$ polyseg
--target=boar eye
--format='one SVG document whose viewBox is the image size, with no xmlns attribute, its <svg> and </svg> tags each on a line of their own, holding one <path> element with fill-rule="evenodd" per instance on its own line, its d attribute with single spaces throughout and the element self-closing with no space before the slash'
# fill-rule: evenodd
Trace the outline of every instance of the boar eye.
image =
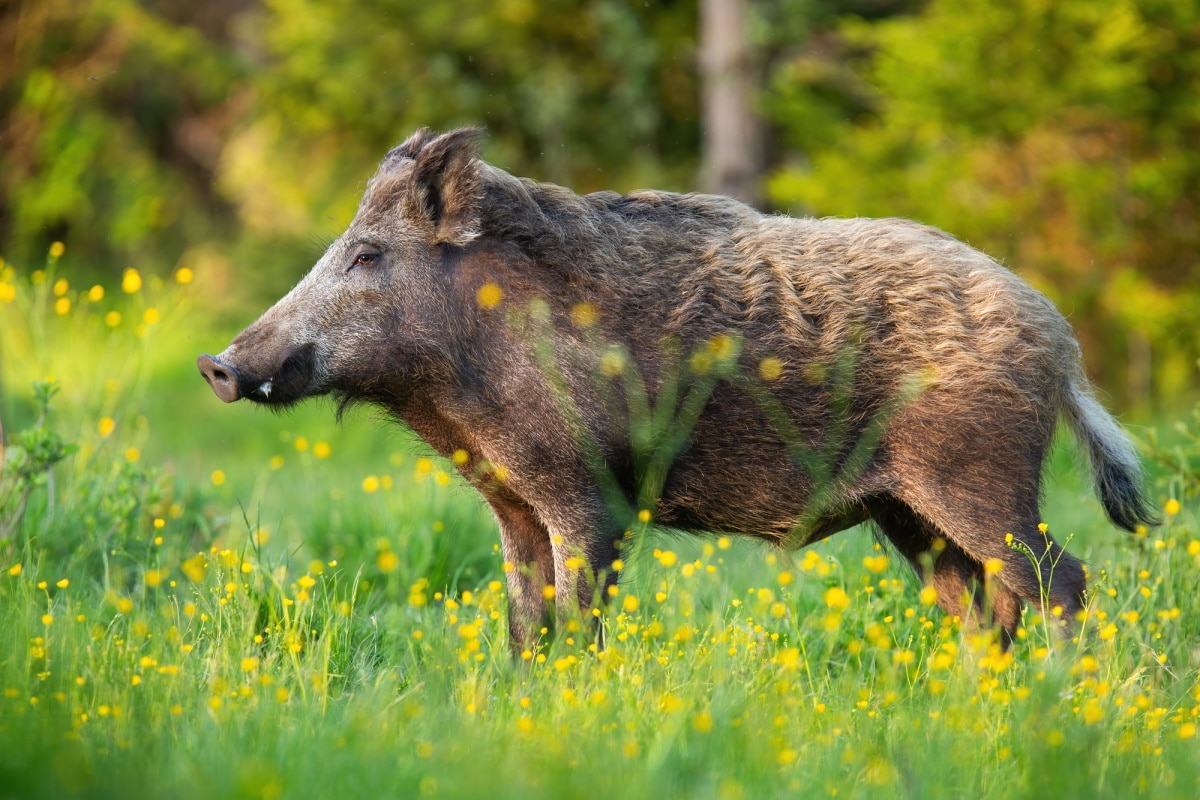
<svg viewBox="0 0 1200 800">
<path fill-rule="evenodd" d="M 365 251 L 357 253 L 352 260 L 350 266 L 345 270 L 348 272 L 356 267 L 363 266 L 369 266 L 377 263 L 380 257 L 377 253 L 369 251 Z"/>
</svg>

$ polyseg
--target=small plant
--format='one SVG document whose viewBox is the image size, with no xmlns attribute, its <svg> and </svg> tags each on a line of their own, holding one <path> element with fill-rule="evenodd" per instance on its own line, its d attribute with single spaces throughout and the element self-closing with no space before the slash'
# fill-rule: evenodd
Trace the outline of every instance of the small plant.
<svg viewBox="0 0 1200 800">
<path fill-rule="evenodd" d="M 3 441 L 3 430 L 0 426 L 0 547 L 10 553 L 14 546 L 14 535 L 23 517 L 30 495 L 40 487 L 47 486 L 47 502 L 51 507 L 54 502 L 54 467 L 79 449 L 75 443 L 65 441 L 63 437 L 48 425 L 51 403 L 61 388 L 53 379 L 33 382 L 33 397 L 37 410 L 37 418 L 32 427 L 13 436 L 13 444 L 5 449 Z"/>
</svg>

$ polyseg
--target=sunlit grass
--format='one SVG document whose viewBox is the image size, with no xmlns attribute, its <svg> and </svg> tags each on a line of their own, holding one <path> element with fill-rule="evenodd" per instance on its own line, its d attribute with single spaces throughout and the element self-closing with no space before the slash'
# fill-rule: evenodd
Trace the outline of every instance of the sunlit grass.
<svg viewBox="0 0 1200 800">
<path fill-rule="evenodd" d="M 1091 561 L 1092 603 L 1075 640 L 1057 640 L 1030 609 L 1011 652 L 947 619 L 898 559 L 860 530 L 793 555 L 727 539 L 662 535 L 646 514 L 617 591 L 594 620 L 564 621 L 557 636 L 520 655 L 508 649 L 504 565 L 486 506 L 452 475 L 452 468 L 396 433 L 379 443 L 380 422 L 354 418 L 339 430 L 322 410 L 281 418 L 217 405 L 191 370 L 204 320 L 192 310 L 190 274 L 165 283 L 126 275 L 113 287 L 73 287 L 57 272 L 58 251 L 39 272 L 0 274 L 0 329 L 9 405 L 27 404 L 29 382 L 53 377 L 63 388 L 46 422 L 80 447 L 29 492 L 25 510 L 0 550 L 0 785 L 16 796 L 566 796 L 1114 796 L 1193 796 L 1200 791 L 1200 599 L 1200 536 L 1194 490 L 1176 476 L 1156 490 L 1165 526 L 1132 537 L 1113 531 L 1069 479 L 1052 489 L 1046 506 L 1052 525 L 1061 508 L 1079 536 L 1074 548 Z M 9 436 L 34 422 L 30 410 L 7 422 Z"/>
</svg>

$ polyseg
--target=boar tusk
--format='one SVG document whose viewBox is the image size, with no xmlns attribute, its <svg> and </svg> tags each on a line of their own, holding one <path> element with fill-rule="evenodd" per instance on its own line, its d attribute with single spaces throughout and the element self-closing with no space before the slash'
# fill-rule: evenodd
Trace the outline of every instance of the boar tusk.
<svg viewBox="0 0 1200 800">
<path fill-rule="evenodd" d="M 258 392 L 264 396 L 268 399 L 272 390 L 272 382 L 268 380 L 262 383 L 258 388 Z"/>
</svg>

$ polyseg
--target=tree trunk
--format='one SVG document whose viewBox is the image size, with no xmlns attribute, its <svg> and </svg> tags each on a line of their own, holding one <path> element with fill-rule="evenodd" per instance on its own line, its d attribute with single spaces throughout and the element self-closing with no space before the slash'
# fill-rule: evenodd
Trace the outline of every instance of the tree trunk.
<svg viewBox="0 0 1200 800">
<path fill-rule="evenodd" d="M 750 49 L 747 39 L 747 0 L 700 0 L 700 68 L 702 79 L 703 133 L 703 184 L 706 191 L 733 196 L 757 207 L 762 205 L 761 179 L 764 167 L 763 125 L 754 108 L 759 89 L 759 66 Z"/>
</svg>

